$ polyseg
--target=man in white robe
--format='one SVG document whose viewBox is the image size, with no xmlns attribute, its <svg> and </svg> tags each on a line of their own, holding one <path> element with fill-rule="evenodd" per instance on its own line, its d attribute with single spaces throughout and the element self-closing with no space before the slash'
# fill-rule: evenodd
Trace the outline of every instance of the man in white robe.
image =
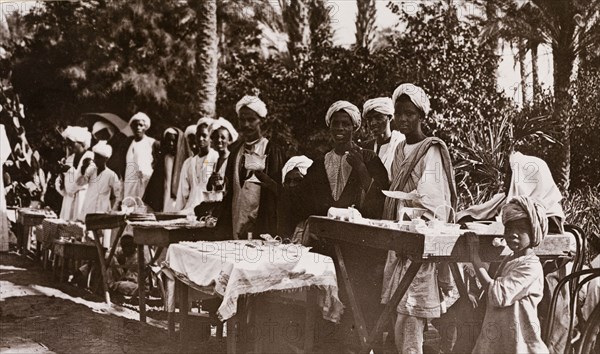
<svg viewBox="0 0 600 354">
<path fill-rule="evenodd" d="M 67 221 L 73 221 L 77 219 L 83 205 L 87 188 L 87 184 L 77 184 L 77 179 L 82 175 L 86 168 L 93 158 L 93 153 L 88 150 L 91 142 L 91 134 L 86 128 L 80 127 L 67 127 L 63 133 L 63 135 L 67 140 L 73 153 L 66 158 L 64 165 L 65 173 L 59 176 L 56 180 L 56 189 L 63 197 L 60 215 L 60 218 Z"/>
<path fill-rule="evenodd" d="M 134 115 L 130 120 L 129 124 L 133 132 L 133 139 L 126 153 L 125 164 L 125 172 L 123 178 L 123 199 L 128 197 L 137 198 L 142 198 L 144 194 L 146 187 L 153 172 L 153 149 L 156 142 L 153 138 L 147 136 L 146 132 L 150 127 L 151 123 L 150 119 L 145 113 L 139 112 Z"/>
<path fill-rule="evenodd" d="M 213 173 L 219 157 L 218 153 L 210 147 L 210 139 L 212 120 L 201 119 L 196 130 L 196 138 L 197 154 L 186 159 L 182 165 L 175 209 L 189 213 L 193 213 L 193 209 L 203 201 L 209 178 Z"/>
<path fill-rule="evenodd" d="M 364 103 L 362 115 L 366 122 L 371 134 L 374 136 L 374 139 L 367 141 L 362 147 L 374 151 L 383 163 L 388 173 L 388 179 L 392 179 L 392 163 L 394 159 L 397 145 L 406 138 L 399 131 L 391 129 L 391 125 L 394 115 L 394 105 L 392 101 L 389 97 L 378 97 L 380 98 L 369 99 Z"/>
<path fill-rule="evenodd" d="M 112 154 L 112 147 L 105 141 L 99 141 L 93 148 L 94 160 L 85 171 L 83 175 L 78 178 L 77 183 L 80 185 L 88 185 L 88 189 L 86 195 L 83 206 L 79 215 L 78 220 L 85 223 L 86 214 L 99 213 L 107 213 L 115 209 L 120 202 L 122 193 L 122 184 L 117 174 L 105 165 Z M 110 247 L 110 236 L 111 230 L 103 230 L 103 246 Z"/>
<path fill-rule="evenodd" d="M 402 207 L 418 207 L 426 210 L 423 218 L 448 221 L 456 204 L 456 194 L 453 171 L 449 153 L 444 142 L 437 138 L 425 136 L 421 128 L 421 123 L 430 110 L 429 100 L 423 89 L 411 84 L 402 84 L 394 91 L 393 98 L 395 109 L 395 120 L 400 131 L 407 138 L 397 146 L 392 168 L 392 177 L 390 190 L 411 193 L 415 196 L 413 200 L 397 200 L 387 197 L 384 206 L 384 219 L 397 220 L 398 209 Z M 434 263 L 423 264 L 396 309 L 395 339 L 398 352 L 422 353 L 423 333 L 427 320 L 440 317 L 443 299 L 440 294 L 440 288 L 448 292 L 451 282 L 446 267 L 437 268 Z M 384 272 L 382 295 L 382 303 L 387 303 L 392 297 L 412 261 L 390 250 Z"/>
</svg>

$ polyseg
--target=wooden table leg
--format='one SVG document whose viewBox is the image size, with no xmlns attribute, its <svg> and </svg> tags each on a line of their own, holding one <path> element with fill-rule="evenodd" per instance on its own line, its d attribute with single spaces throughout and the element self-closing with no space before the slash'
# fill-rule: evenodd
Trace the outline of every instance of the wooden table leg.
<svg viewBox="0 0 600 354">
<path fill-rule="evenodd" d="M 107 271 L 108 267 L 105 261 L 105 254 L 104 249 L 100 241 L 100 231 L 94 229 L 94 241 L 98 254 L 98 261 L 99 259 L 101 273 L 103 290 L 104 290 L 105 300 L 106 303 L 110 303 L 110 297 L 107 280 L 108 281 Z"/>
<path fill-rule="evenodd" d="M 368 343 L 370 347 L 365 351 L 368 352 L 370 348 L 382 335 L 384 329 L 390 319 L 391 315 L 396 309 L 399 303 L 405 294 L 421 266 L 422 262 L 411 262 L 406 272 L 402 278 L 397 288 L 392 297 L 387 303 L 374 328 L 370 334 Z"/>
<path fill-rule="evenodd" d="M 238 328 L 238 323 L 239 315 L 236 315 L 226 321 L 227 333 L 226 340 L 227 350 L 227 354 L 233 354 L 237 353 L 237 339 L 239 335 Z"/>
<path fill-rule="evenodd" d="M 189 310 L 188 305 L 188 286 L 176 278 L 176 292 L 179 296 L 179 321 L 180 325 L 179 328 L 180 342 L 183 346 L 185 344 L 186 334 L 188 330 L 187 326 L 188 320 L 188 314 Z"/>
<path fill-rule="evenodd" d="M 466 299 L 468 299 L 468 290 L 461 274 L 457 263 L 453 262 L 452 261 L 449 265 L 451 271 L 456 285 L 458 289 L 460 297 Z"/>
<path fill-rule="evenodd" d="M 106 259 L 106 264 L 110 265 L 110 263 L 116 251 L 118 244 L 125 229 L 125 225 L 122 225 L 119 229 L 115 238 L 113 241 L 111 248 L 108 255 Z"/>
<path fill-rule="evenodd" d="M 24 236 L 26 237 L 25 242 L 25 253 L 29 252 L 31 244 L 31 230 L 32 230 L 31 226 L 25 226 L 24 229 Z"/>
<path fill-rule="evenodd" d="M 60 258 L 60 271 L 59 282 L 63 282 L 63 280 L 65 277 L 65 257 L 63 256 L 61 257 Z"/>
<path fill-rule="evenodd" d="M 145 269 L 144 250 L 143 245 L 137 245 L 138 269 L 138 300 L 140 315 L 140 322 L 146 322 L 145 294 Z"/>
<path fill-rule="evenodd" d="M 338 276 L 342 279 L 348 298 L 353 315 L 360 341 L 360 345 L 363 352 L 368 350 L 368 334 L 364 317 L 361 309 L 352 287 L 342 253 L 339 244 L 334 245 L 336 259 L 340 272 Z"/>
<path fill-rule="evenodd" d="M 314 345 L 315 331 L 315 324 L 317 316 L 317 293 L 316 289 L 307 289 L 307 297 L 305 315 L 304 338 L 304 347 L 303 349 L 304 353 L 311 353 L 313 349 Z"/>
<path fill-rule="evenodd" d="M 168 336 L 171 340 L 172 339 L 175 337 L 175 317 L 174 312 L 167 312 L 168 330 Z"/>
</svg>

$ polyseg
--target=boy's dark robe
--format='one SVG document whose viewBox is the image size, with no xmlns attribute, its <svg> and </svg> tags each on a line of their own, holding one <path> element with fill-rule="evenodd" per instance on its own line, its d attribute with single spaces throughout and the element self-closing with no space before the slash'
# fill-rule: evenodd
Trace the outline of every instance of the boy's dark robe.
<svg viewBox="0 0 600 354">
<path fill-rule="evenodd" d="M 340 197 L 336 202 L 333 198 L 325 166 L 324 157 L 318 158 L 309 169 L 299 189 L 298 198 L 300 208 L 294 208 L 305 214 L 299 216 L 305 218 L 311 215 L 327 215 L 329 207 L 346 208 L 352 206 L 359 210 L 364 217 L 377 219 L 381 219 L 385 196 L 380 191 L 389 188 L 388 174 L 381 161 L 372 150 L 362 149 L 361 153 L 369 174 L 373 179 L 373 183 L 361 202 L 363 192 L 360 179 L 356 170 L 352 169 L 351 173 Z"/>
<path fill-rule="evenodd" d="M 274 236 L 278 234 L 278 191 L 282 181 L 281 173 L 286 160 L 283 150 L 270 140 L 266 148 L 266 163 L 264 172 L 274 181 L 277 186 L 275 191 L 268 188 L 263 184 L 260 194 L 260 198 L 258 214 L 254 229 L 248 231 L 257 236 L 264 233 L 268 233 Z M 245 176 L 245 170 L 243 166 L 235 166 L 238 154 L 244 147 L 244 141 L 239 141 L 230 147 L 230 155 L 227 163 L 225 175 L 226 183 L 226 195 L 223 202 L 222 212 L 219 218 L 217 229 L 223 239 L 233 239 L 232 210 L 233 194 L 234 172 L 234 168 L 240 169 L 240 176 Z"/>
</svg>

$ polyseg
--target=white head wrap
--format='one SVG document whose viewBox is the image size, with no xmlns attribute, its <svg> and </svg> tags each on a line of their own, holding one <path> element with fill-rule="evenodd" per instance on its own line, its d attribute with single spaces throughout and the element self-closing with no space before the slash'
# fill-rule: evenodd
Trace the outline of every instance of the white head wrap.
<svg viewBox="0 0 600 354">
<path fill-rule="evenodd" d="M 370 99 L 365 102 L 363 106 L 363 119 L 370 111 L 374 110 L 382 114 L 387 115 L 392 115 L 393 117 L 394 111 L 394 104 L 392 100 L 388 97 L 380 97 L 376 98 Z"/>
<path fill-rule="evenodd" d="M 502 220 L 505 225 L 507 222 L 523 219 L 529 219 L 532 228 L 531 243 L 531 247 L 537 247 L 548 233 L 548 222 L 546 210 L 543 206 L 532 198 L 521 196 L 517 196 L 510 200 L 502 209 Z"/>
<path fill-rule="evenodd" d="M 87 149 L 90 147 L 92 137 L 90 133 L 87 128 L 75 126 L 68 126 L 63 133 L 63 137 L 72 141 L 80 143 Z"/>
<path fill-rule="evenodd" d="M 285 164 L 282 170 L 282 183 L 285 182 L 285 178 L 287 174 L 291 171 L 297 167 L 302 175 L 306 175 L 308 168 L 312 165 L 313 161 L 304 155 L 299 156 L 295 156 L 289 159 Z"/>
<path fill-rule="evenodd" d="M 247 107 L 257 113 L 260 117 L 265 118 L 268 112 L 266 105 L 259 97 L 255 96 L 246 95 L 236 103 L 236 113 L 239 115 L 240 108 Z"/>
<path fill-rule="evenodd" d="M 325 120 L 328 127 L 329 127 L 331 122 L 331 118 L 333 114 L 339 111 L 343 111 L 347 113 L 351 118 L 354 127 L 356 132 L 360 128 L 361 124 L 361 115 L 359 109 L 354 105 L 347 101 L 341 100 L 337 101 L 330 106 L 326 114 Z"/>
<path fill-rule="evenodd" d="M 394 92 L 392 98 L 394 105 L 399 97 L 404 94 L 408 96 L 412 102 L 414 104 L 425 113 L 425 115 L 429 114 L 430 110 L 430 103 L 429 99 L 427 95 L 423 89 L 415 85 L 408 83 L 404 83 L 397 87 Z"/>
<path fill-rule="evenodd" d="M 197 128 L 198 126 L 202 125 L 206 125 L 208 130 L 208 132 L 209 136 L 212 132 L 212 128 L 213 124 L 216 120 L 213 118 L 207 117 L 203 117 L 199 119 L 196 128 L 196 132 L 198 131 Z"/>
<path fill-rule="evenodd" d="M 96 154 L 109 158 L 112 156 L 112 147 L 105 142 L 107 141 L 101 140 L 92 148 L 92 151 Z"/>
<path fill-rule="evenodd" d="M 93 124 L 92 129 L 92 135 L 95 136 L 95 134 L 104 129 L 107 129 L 109 132 L 109 136 L 111 137 L 113 136 L 115 132 L 115 127 L 110 124 L 104 121 L 98 121 Z"/>
<path fill-rule="evenodd" d="M 149 117 L 144 113 L 143 112 L 139 112 L 134 115 L 131 118 L 129 122 L 129 126 L 130 125 L 135 121 L 139 121 L 137 120 L 143 121 L 147 129 L 149 129 L 151 125 L 151 121 Z"/>
<path fill-rule="evenodd" d="M 236 130 L 230 122 L 226 119 L 222 117 L 217 118 L 219 119 L 213 121 L 211 128 L 211 131 L 214 131 L 220 128 L 224 128 L 228 130 L 229 134 L 230 134 L 231 142 L 235 142 L 238 139 L 239 135 Z"/>
<path fill-rule="evenodd" d="M 190 135 L 196 135 L 197 125 L 191 125 L 187 127 L 184 134 L 186 137 Z"/>
<path fill-rule="evenodd" d="M 175 129 L 171 127 L 169 128 L 168 128 L 164 131 L 163 136 L 163 137 L 167 135 L 168 134 L 178 135 L 177 129 L 176 131 Z"/>
</svg>

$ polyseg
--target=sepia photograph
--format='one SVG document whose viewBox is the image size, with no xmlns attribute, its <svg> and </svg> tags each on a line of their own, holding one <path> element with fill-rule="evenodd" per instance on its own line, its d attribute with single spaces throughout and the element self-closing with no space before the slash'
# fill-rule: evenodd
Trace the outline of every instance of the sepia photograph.
<svg viewBox="0 0 600 354">
<path fill-rule="evenodd" d="M 593 354 L 600 350 L 600 0 L 0 0 L 0 354 L 76 353 L 357 354 Z"/>
</svg>

